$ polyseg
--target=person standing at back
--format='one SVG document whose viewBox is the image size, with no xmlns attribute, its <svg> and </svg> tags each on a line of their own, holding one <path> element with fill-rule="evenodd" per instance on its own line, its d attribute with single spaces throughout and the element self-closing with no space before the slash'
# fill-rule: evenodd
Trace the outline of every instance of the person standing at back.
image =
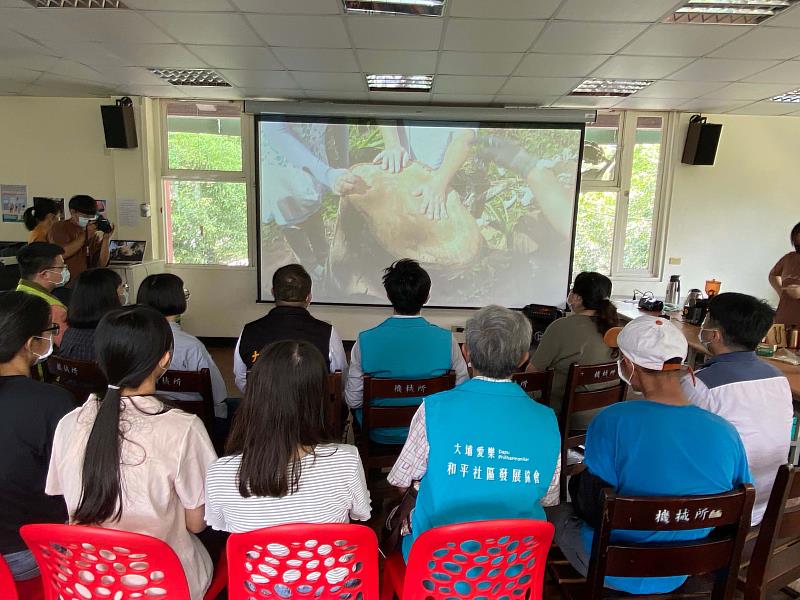
<svg viewBox="0 0 800 600">
<path fill-rule="evenodd" d="M 59 332 L 54 336 L 55 345 L 60 346 L 65 332 L 68 327 L 66 306 L 52 294 L 54 289 L 64 285 L 69 281 L 70 275 L 63 258 L 64 250 L 58 245 L 40 242 L 35 242 L 24 245 L 17 253 L 17 259 L 21 278 L 15 291 L 22 292 L 40 297 L 50 306 L 52 322 L 59 326 Z"/>
<path fill-rule="evenodd" d="M 379 378 L 420 379 L 440 376 L 454 369 L 457 384 L 463 383 L 468 377 L 467 367 L 458 345 L 449 331 L 427 321 L 419 313 L 430 297 L 431 280 L 427 272 L 415 260 L 403 259 L 394 263 L 384 271 L 383 284 L 394 311 L 393 315 L 374 328 L 361 332 L 351 352 L 351 364 L 345 386 L 345 401 L 354 412 L 356 420 L 360 423 L 363 400 L 363 378 L 364 374 Z M 387 444 L 403 444 L 406 438 L 407 429 L 379 428 L 369 432 L 374 441 Z M 378 399 L 375 405 L 419 405 L 422 398 L 405 398 L 397 400 Z"/>
<path fill-rule="evenodd" d="M 47 237 L 48 241 L 64 248 L 65 260 L 71 275 L 70 279 L 73 285 L 79 275 L 88 269 L 107 266 L 109 259 L 109 248 L 110 240 L 113 230 L 104 233 L 98 238 L 96 221 L 98 217 L 96 200 L 89 195 L 76 195 L 69 200 L 70 219 L 54 223 Z"/>
<path fill-rule="evenodd" d="M 788 253 L 779 260 L 769 273 L 769 282 L 780 298 L 775 318 L 775 323 L 800 326 L 800 222 L 792 228 L 790 235 L 790 242 L 794 247 L 794 251 Z"/>
<path fill-rule="evenodd" d="M 255 321 L 246 324 L 241 333 L 234 352 L 234 367 L 235 383 L 243 394 L 246 388 L 247 374 L 265 347 L 273 342 L 285 340 L 295 340 L 311 342 L 322 354 L 330 372 L 342 371 L 343 376 L 347 369 L 347 361 L 341 338 L 331 324 L 315 318 L 307 311 L 312 299 L 312 280 L 305 268 L 298 264 L 290 264 L 276 270 L 272 279 L 272 293 L 275 300 L 275 307 L 265 316 Z"/>
<path fill-rule="evenodd" d="M 36 381 L 30 378 L 31 367 L 47 359 L 53 348 L 53 337 L 57 328 L 51 321 L 49 307 L 44 300 L 34 295 L 13 291 L 0 294 L 0 405 L 3 415 L 0 425 L 0 536 L 0 553 L 8 564 L 15 579 L 21 581 L 35 578 L 39 573 L 35 560 L 19 534 L 19 527 L 32 523 L 64 523 L 67 514 L 63 498 L 46 496 L 45 483 L 54 434 L 59 420 L 74 408 L 74 397 L 62 387 Z"/>
<path fill-rule="evenodd" d="M 775 366 L 756 356 L 755 349 L 772 324 L 775 313 L 767 303 L 745 294 L 737 293 L 721 293 L 710 300 L 708 313 L 700 329 L 699 339 L 713 356 L 693 376 L 687 375 L 682 379 L 683 391 L 692 403 L 724 418 L 736 428 L 745 447 L 750 471 L 754 479 L 756 498 L 750 523 L 757 526 L 762 520 L 779 466 L 787 462 L 790 446 L 793 411 L 792 395 L 788 380 Z"/>
<path fill-rule="evenodd" d="M 61 213 L 59 205 L 50 198 L 41 198 L 34 201 L 34 206 L 27 208 L 23 215 L 24 223 L 26 227 L 30 232 L 28 239 L 28 243 L 39 242 L 48 242 L 47 237 L 54 223 L 60 220 Z"/>
</svg>

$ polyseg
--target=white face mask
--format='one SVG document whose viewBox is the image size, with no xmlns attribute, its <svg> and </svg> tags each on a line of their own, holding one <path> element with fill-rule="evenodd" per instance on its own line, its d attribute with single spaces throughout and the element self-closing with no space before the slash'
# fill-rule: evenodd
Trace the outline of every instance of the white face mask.
<svg viewBox="0 0 800 600">
<path fill-rule="evenodd" d="M 70 273 L 68 268 L 65 266 L 60 269 L 48 269 L 48 271 L 60 271 L 61 277 L 60 281 L 55 282 L 55 286 L 60 287 L 65 285 L 69 282 L 70 278 Z"/>
<path fill-rule="evenodd" d="M 129 301 L 129 290 L 126 288 L 124 288 L 119 298 L 120 298 L 120 302 L 122 306 L 124 306 L 128 305 Z"/>
<path fill-rule="evenodd" d="M 632 385 L 631 380 L 635 368 L 632 363 L 632 368 L 630 376 L 623 375 L 623 368 L 624 360 L 621 358 L 617 360 L 618 372 L 619 378 L 628 385 Z"/>
<path fill-rule="evenodd" d="M 53 338 L 49 337 L 33 336 L 33 339 L 44 340 L 48 341 L 49 345 L 48 349 L 44 354 L 40 354 L 31 349 L 30 351 L 37 359 L 34 364 L 38 364 L 42 363 L 48 359 L 48 357 L 52 355 L 54 348 Z"/>
</svg>

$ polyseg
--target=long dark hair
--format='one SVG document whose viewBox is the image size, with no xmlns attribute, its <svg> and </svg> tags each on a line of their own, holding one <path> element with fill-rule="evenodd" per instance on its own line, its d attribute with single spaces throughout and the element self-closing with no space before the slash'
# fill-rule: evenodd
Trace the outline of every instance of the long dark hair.
<svg viewBox="0 0 800 600">
<path fill-rule="evenodd" d="M 98 364 L 110 385 L 101 402 L 87 442 L 82 470 L 82 488 L 81 497 L 72 519 L 75 523 L 88 525 L 120 520 L 122 510 L 121 455 L 123 431 L 120 421 L 121 388 L 139 386 L 151 375 L 166 352 L 171 351 L 173 340 L 170 326 L 161 314 L 149 307 L 134 306 L 109 312 L 100 320 L 95 333 L 95 347 Z"/>
<path fill-rule="evenodd" d="M 18 353 L 32 336 L 41 336 L 43 331 L 49 327 L 51 320 L 50 306 L 40 297 L 22 292 L 8 291 L 0 294 L 0 330 L 2 334 L 0 338 L 0 363 L 10 362 Z"/>
<path fill-rule="evenodd" d="M 183 280 L 176 275 L 169 273 L 161 273 L 147 276 L 140 285 L 137 295 L 137 304 L 149 306 L 157 310 L 165 316 L 176 316 L 185 313 L 187 308 L 187 301 L 185 296 Z"/>
<path fill-rule="evenodd" d="M 581 296 L 584 308 L 597 311 L 593 319 L 601 336 L 611 328 L 619 325 L 618 311 L 610 299 L 612 288 L 612 282 L 608 277 L 596 272 L 580 272 L 575 279 L 572 290 L 574 294 Z"/>
<path fill-rule="evenodd" d="M 257 496 L 281 497 L 297 492 L 301 473 L 301 448 L 313 448 L 317 445 L 331 440 L 326 419 L 327 371 L 324 358 L 318 349 L 310 343 L 299 341 L 281 341 L 270 344 L 263 350 L 249 375 L 244 398 L 235 416 L 234 423 L 226 448 L 226 454 L 242 454 L 239 472 L 239 491 L 242 497 Z"/>
<path fill-rule="evenodd" d="M 34 206 L 27 208 L 23 214 L 23 220 L 27 229 L 31 231 L 50 214 L 58 215 L 60 212 L 60 207 L 51 198 L 40 198 L 35 201 Z"/>
<path fill-rule="evenodd" d="M 73 289 L 68 310 L 68 322 L 71 327 L 90 329 L 95 328 L 106 313 L 110 311 L 121 307 L 119 296 L 117 291 L 122 282 L 120 275 L 111 269 L 99 268 L 82 272 L 78 277 Z"/>
</svg>

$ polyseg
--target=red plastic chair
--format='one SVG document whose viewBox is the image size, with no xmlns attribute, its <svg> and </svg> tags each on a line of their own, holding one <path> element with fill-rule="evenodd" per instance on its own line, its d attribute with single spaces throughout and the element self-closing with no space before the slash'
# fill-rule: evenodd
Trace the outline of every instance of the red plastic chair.
<svg viewBox="0 0 800 600">
<path fill-rule="evenodd" d="M 116 600 L 127 600 L 133 598 L 164 598 L 189 599 L 189 589 L 181 563 L 172 548 L 161 540 L 150 536 L 111 529 L 71 525 L 34 524 L 21 527 L 20 532 L 41 569 L 45 600 L 57 600 L 61 598 L 112 598 Z"/>
<path fill-rule="evenodd" d="M 414 541 L 407 567 L 400 552 L 389 557 L 384 566 L 381 600 L 392 600 L 396 595 L 400 600 L 470 598 L 480 597 L 489 600 L 504 598 L 528 598 L 532 600 L 541 600 L 546 559 L 553 539 L 554 527 L 550 522 L 529 520 L 494 520 L 459 524 L 435 528 L 424 532 Z"/>
<path fill-rule="evenodd" d="M 316 600 L 330 600 L 355 599 L 372 600 L 378 598 L 378 544 L 374 531 L 366 526 L 346 524 L 292 524 L 265 528 L 230 536 L 227 543 L 228 577 L 228 600 L 241 600 L 266 597 L 276 598 L 307 597 Z"/>
<path fill-rule="evenodd" d="M 7 564 L 0 554 L 0 598 L 8 600 L 18 600 L 16 585 L 11 572 Z"/>
</svg>

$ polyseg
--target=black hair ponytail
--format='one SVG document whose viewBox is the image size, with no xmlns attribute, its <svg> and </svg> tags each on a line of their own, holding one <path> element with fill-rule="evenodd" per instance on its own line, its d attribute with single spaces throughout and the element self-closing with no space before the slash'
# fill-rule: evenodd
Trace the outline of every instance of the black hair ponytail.
<svg viewBox="0 0 800 600">
<path fill-rule="evenodd" d="M 610 299 L 612 287 L 612 282 L 608 277 L 596 272 L 582 272 L 576 276 L 572 292 L 581 297 L 584 308 L 596 311 L 594 318 L 597 329 L 602 337 L 611 328 L 619 325 L 618 311 Z"/>
<path fill-rule="evenodd" d="M 36 227 L 39 221 L 36 216 L 36 211 L 35 207 L 28 207 L 23 214 L 23 220 L 26 228 L 31 231 Z"/>
<path fill-rule="evenodd" d="M 130 308 L 115 310 L 105 315 L 98 325 L 95 334 L 95 348 L 99 366 L 109 383 L 106 393 L 99 405 L 97 414 L 87 442 L 82 470 L 82 494 L 72 520 L 78 524 L 89 525 L 119 520 L 122 512 L 121 457 L 123 437 L 121 424 L 121 389 L 127 387 L 139 387 L 157 366 L 162 357 L 172 348 L 173 340 L 169 324 L 161 314 L 149 307 L 135 306 Z"/>
<path fill-rule="evenodd" d="M 23 220 L 27 229 L 31 231 L 50 214 L 59 214 L 60 208 L 52 199 L 46 198 L 40 198 L 35 201 L 34 205 L 26 209 L 23 214 Z"/>
</svg>

